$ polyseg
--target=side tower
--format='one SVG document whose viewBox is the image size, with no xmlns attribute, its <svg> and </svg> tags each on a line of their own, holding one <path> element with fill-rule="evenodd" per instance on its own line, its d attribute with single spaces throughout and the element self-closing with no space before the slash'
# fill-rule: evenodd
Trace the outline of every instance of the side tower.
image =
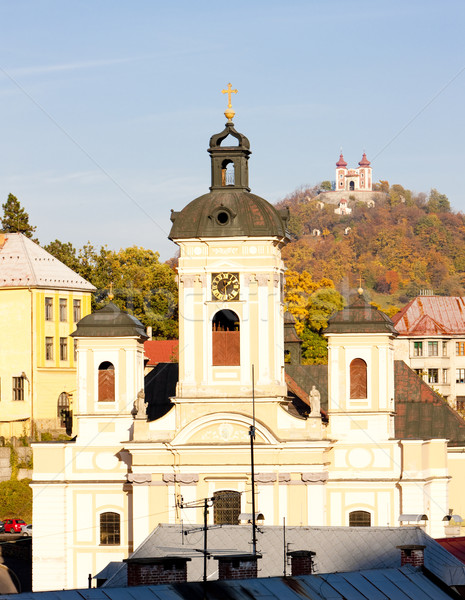
<svg viewBox="0 0 465 600">
<path fill-rule="evenodd" d="M 338 161 L 336 164 L 336 191 L 345 191 L 345 179 L 347 172 L 347 163 L 344 159 L 342 152 L 341 153 Z"/>
<path fill-rule="evenodd" d="M 82 319 L 72 335 L 77 342 L 78 386 L 75 418 L 78 435 L 70 441 L 33 444 L 34 458 L 34 470 L 32 483 L 34 532 L 33 545 L 33 591 L 86 587 L 88 574 L 96 574 L 111 561 L 121 561 L 133 548 L 133 529 L 130 519 L 132 500 L 126 489 L 127 475 L 130 457 L 121 445 L 121 440 L 128 440 L 132 433 L 134 408 L 143 409 L 143 343 L 147 337 L 141 322 L 110 303 L 101 310 Z"/>
<path fill-rule="evenodd" d="M 331 318 L 325 334 L 328 339 L 328 379 L 329 383 L 328 396 L 328 413 L 330 417 L 332 438 L 341 440 L 355 437 L 360 441 L 365 435 L 371 440 L 386 440 L 394 437 L 394 354 L 393 341 L 398 334 L 390 318 L 366 302 L 363 296 L 360 292 L 358 297 L 347 307 Z"/>
</svg>

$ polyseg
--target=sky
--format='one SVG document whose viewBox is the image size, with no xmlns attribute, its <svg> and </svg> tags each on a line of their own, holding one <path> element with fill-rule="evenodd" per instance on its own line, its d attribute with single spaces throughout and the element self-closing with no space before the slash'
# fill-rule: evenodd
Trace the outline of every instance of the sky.
<svg viewBox="0 0 465 600">
<path fill-rule="evenodd" d="M 177 247 L 168 240 L 170 210 L 181 210 L 188 202 L 207 192 L 210 184 L 210 159 L 207 152 L 210 136 L 224 129 L 226 98 L 221 92 L 230 81 L 238 93 L 232 98 L 235 128 L 249 137 L 253 154 L 249 161 L 251 191 L 274 203 L 300 187 L 335 178 L 335 166 L 341 147 L 349 167 L 356 166 L 364 151 L 372 164 L 374 181 L 385 180 L 422 193 L 434 188 L 447 195 L 454 209 L 465 211 L 465 197 L 462 171 L 465 164 L 465 39 L 463 35 L 465 4 L 462 0 L 393 0 L 389 2 L 354 0 L 255 0 L 228 2 L 193 0 L 0 0 L 0 202 L 12 192 L 26 209 L 42 245 L 57 239 L 80 247 L 87 242 L 117 250 L 135 245 L 158 251 L 162 261 L 174 256 Z"/>
</svg>

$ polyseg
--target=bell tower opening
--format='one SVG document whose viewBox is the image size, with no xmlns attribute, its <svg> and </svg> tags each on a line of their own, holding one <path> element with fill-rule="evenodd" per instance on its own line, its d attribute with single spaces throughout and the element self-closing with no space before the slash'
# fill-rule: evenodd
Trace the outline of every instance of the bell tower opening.
<svg viewBox="0 0 465 600">
<path fill-rule="evenodd" d="M 213 366 L 240 366 L 240 323 L 238 315 L 234 311 L 228 310 L 221 310 L 215 314 L 212 320 L 212 362 Z"/>
<path fill-rule="evenodd" d="M 222 187 L 231 185 L 234 186 L 235 184 L 235 168 L 234 163 L 230 160 L 225 160 L 222 165 Z"/>
</svg>

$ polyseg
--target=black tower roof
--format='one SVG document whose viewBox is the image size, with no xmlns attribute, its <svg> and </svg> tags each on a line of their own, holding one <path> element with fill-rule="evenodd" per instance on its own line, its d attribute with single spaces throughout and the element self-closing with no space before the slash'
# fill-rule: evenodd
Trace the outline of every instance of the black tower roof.
<svg viewBox="0 0 465 600">
<path fill-rule="evenodd" d="M 249 140 L 242 134 L 236 131 L 232 122 L 228 121 L 223 131 L 211 137 L 208 151 L 211 156 L 212 183 L 210 187 L 210 192 L 192 201 L 180 212 L 172 211 L 171 218 L 173 224 L 169 236 L 172 240 L 203 237 L 221 237 L 242 236 L 275 237 L 288 241 L 287 223 L 289 216 L 288 208 L 279 212 L 266 200 L 251 193 L 248 184 L 248 158 L 251 153 Z M 237 145 L 222 146 L 227 137 L 238 141 Z M 232 174 L 227 173 L 228 165 Z"/>
<path fill-rule="evenodd" d="M 142 324 L 137 318 L 123 311 L 110 301 L 104 308 L 85 317 L 78 322 L 76 331 L 71 334 L 72 337 L 138 337 L 144 340 L 148 337 Z"/>
</svg>

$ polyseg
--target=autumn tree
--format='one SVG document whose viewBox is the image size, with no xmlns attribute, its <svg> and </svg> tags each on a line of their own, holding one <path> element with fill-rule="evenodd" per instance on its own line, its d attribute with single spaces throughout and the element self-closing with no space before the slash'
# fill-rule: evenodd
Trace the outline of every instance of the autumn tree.
<svg viewBox="0 0 465 600">
<path fill-rule="evenodd" d="M 36 229 L 37 228 L 29 223 L 29 215 L 21 205 L 18 199 L 11 193 L 8 196 L 7 201 L 2 206 L 3 210 L 2 225 L 2 230 L 7 233 L 21 233 L 31 239 Z"/>
<path fill-rule="evenodd" d="M 330 279 L 324 278 L 315 282 L 309 272 L 304 271 L 300 273 L 293 271 L 286 272 L 285 301 L 287 308 L 294 316 L 296 320 L 295 328 L 302 340 L 302 354 L 304 361 L 308 364 L 325 364 L 327 360 L 327 345 L 326 340 L 322 335 L 328 324 L 328 319 L 332 313 L 343 308 L 344 300 L 334 287 L 333 283 Z"/>
</svg>

